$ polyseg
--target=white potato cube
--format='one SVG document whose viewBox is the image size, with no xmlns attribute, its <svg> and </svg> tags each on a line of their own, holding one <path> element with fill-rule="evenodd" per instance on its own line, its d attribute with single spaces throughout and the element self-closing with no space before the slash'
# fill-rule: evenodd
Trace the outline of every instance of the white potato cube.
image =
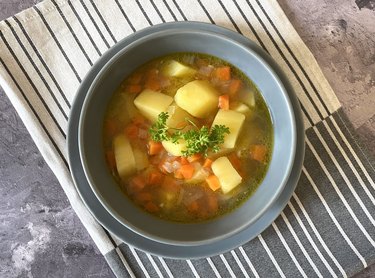
<svg viewBox="0 0 375 278">
<path fill-rule="evenodd" d="M 181 127 L 180 124 L 186 122 L 186 119 L 189 119 L 193 121 L 193 117 L 186 111 L 178 106 L 176 103 L 172 103 L 168 108 L 167 110 L 169 117 L 166 123 L 169 128 L 174 128 Z"/>
<path fill-rule="evenodd" d="M 212 128 L 215 125 L 224 125 L 229 128 L 230 133 L 225 135 L 224 140 L 224 144 L 223 142 L 222 147 L 227 148 L 234 148 L 236 144 L 237 139 L 239 135 L 245 119 L 245 115 L 239 112 L 230 110 L 222 110 L 220 109 L 216 115 L 212 124 Z"/>
<path fill-rule="evenodd" d="M 250 114 L 251 112 L 251 110 L 248 105 L 245 104 L 241 102 L 233 102 L 235 103 L 231 103 L 229 108 L 234 111 L 239 112 L 245 115 L 245 116 Z"/>
<path fill-rule="evenodd" d="M 175 97 L 175 101 L 181 108 L 185 110 L 192 115 L 198 118 L 205 118 L 216 111 L 218 106 L 218 93 L 214 87 L 206 80 L 196 80 L 188 83 L 182 87 L 177 90 Z"/>
<path fill-rule="evenodd" d="M 194 75 L 197 71 L 194 69 L 179 62 L 174 60 L 169 60 L 171 61 L 166 62 L 161 71 L 163 75 L 170 77 L 186 77 Z"/>
<path fill-rule="evenodd" d="M 118 173 L 121 179 L 125 179 L 129 176 L 133 174 L 137 169 L 133 151 L 129 141 L 127 137 L 126 136 L 121 134 L 114 138 L 113 143 L 113 147 L 114 151 L 117 170 Z"/>
<path fill-rule="evenodd" d="M 254 107 L 255 105 L 255 98 L 254 91 L 250 89 L 244 89 L 239 92 L 239 99 L 243 102 L 250 107 Z"/>
<path fill-rule="evenodd" d="M 228 158 L 224 156 L 217 159 L 213 162 L 211 167 L 213 172 L 218 178 L 220 182 L 221 188 L 224 194 L 228 193 L 232 190 L 242 182 L 242 178 L 236 170 L 232 165 Z"/>
<path fill-rule="evenodd" d="M 165 94 L 148 89 L 145 89 L 135 98 L 134 103 L 139 110 L 142 115 L 148 119 L 153 122 L 157 121 L 158 115 L 162 112 L 166 112 L 169 105 L 173 102 L 173 98 Z"/>
<path fill-rule="evenodd" d="M 170 154 L 174 156 L 182 156 L 182 151 L 186 151 L 186 143 L 185 141 L 181 139 L 176 144 L 171 141 L 162 141 L 162 144 L 166 151 Z"/>
</svg>

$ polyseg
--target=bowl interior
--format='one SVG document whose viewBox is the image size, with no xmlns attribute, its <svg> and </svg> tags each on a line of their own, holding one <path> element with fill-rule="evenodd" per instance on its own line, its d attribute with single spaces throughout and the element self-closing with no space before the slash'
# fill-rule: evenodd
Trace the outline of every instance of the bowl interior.
<svg viewBox="0 0 375 278">
<path fill-rule="evenodd" d="M 120 51 L 113 57 L 99 73 L 91 86 L 84 103 L 79 124 L 79 147 L 81 159 L 86 176 L 95 194 L 107 210 L 119 221 L 134 231 L 153 240 L 176 245 L 196 245 L 221 240 L 240 231 L 260 217 L 265 211 L 276 199 L 281 192 L 289 176 L 295 153 L 296 137 L 295 123 L 291 105 L 284 88 L 278 78 L 266 63 L 252 51 L 240 44 L 218 34 L 187 29 L 177 31 L 173 30 L 157 32 L 137 40 Z M 107 169 L 103 152 L 102 133 L 103 119 L 109 100 L 124 78 L 141 65 L 154 58 L 176 52 L 192 52 L 203 53 L 216 56 L 229 62 L 239 68 L 257 85 L 269 108 L 274 127 L 274 147 L 272 157 L 268 171 L 262 183 L 254 194 L 242 205 L 231 213 L 212 220 L 200 223 L 177 223 L 159 219 L 146 213 L 132 203 L 128 198 L 124 196 Z"/>
</svg>

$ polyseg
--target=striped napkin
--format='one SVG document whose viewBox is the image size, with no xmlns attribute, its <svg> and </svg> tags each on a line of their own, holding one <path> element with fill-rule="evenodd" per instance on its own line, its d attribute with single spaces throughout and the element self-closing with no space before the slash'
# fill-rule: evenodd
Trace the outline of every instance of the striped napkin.
<svg viewBox="0 0 375 278">
<path fill-rule="evenodd" d="M 180 0 L 71 0 L 46 0 L 38 5 L 0 23 L 0 83 L 24 122 L 33 139 L 50 167 L 55 173 L 77 214 L 117 277 L 230 277 L 331 277 L 349 277 L 375 261 L 375 177 L 374 164 L 359 145 L 334 93 L 324 77 L 315 60 L 296 32 L 275 0 L 241 0 L 237 1 L 209 0 L 188 1 Z M 306 154 L 302 174 L 297 188 L 283 212 L 262 234 L 242 246 L 224 254 L 197 260 L 174 260 L 147 254 L 119 241 L 98 224 L 83 204 L 73 184 L 67 162 L 66 135 L 69 112 L 78 87 L 93 64 L 107 49 L 126 36 L 145 27 L 163 22 L 188 20 L 207 22 L 226 27 L 244 35 L 258 44 L 271 55 L 285 72 L 296 92 L 302 107 L 306 131 Z"/>
</svg>

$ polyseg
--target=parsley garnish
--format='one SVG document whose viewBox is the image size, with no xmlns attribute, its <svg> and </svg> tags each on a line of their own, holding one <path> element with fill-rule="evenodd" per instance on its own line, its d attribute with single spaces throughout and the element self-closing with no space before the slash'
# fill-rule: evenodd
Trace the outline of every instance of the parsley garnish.
<svg viewBox="0 0 375 278">
<path fill-rule="evenodd" d="M 168 129 L 166 122 L 169 116 L 167 112 L 161 112 L 158 116 L 158 120 L 150 127 L 149 132 L 151 136 L 151 139 L 154 141 L 160 142 L 161 141 L 168 141 L 169 139 L 169 135 L 167 131 Z"/>
<path fill-rule="evenodd" d="M 195 123 L 188 119 L 185 121 L 195 127 L 195 129 L 191 129 L 183 133 L 181 129 L 177 129 L 171 136 L 168 132 L 169 127 L 165 124 L 169 116 L 167 112 L 163 112 L 158 115 L 158 120 L 153 124 L 149 130 L 152 140 L 157 141 L 171 141 L 176 144 L 181 139 L 186 140 L 186 150 L 182 152 L 184 156 L 190 156 L 195 154 L 200 153 L 206 156 L 208 151 L 217 152 L 220 150 L 220 144 L 224 143 L 224 138 L 225 134 L 229 134 L 229 128 L 223 125 L 216 125 L 211 128 L 211 131 L 207 126 L 203 126 L 199 129 L 195 124 Z"/>
</svg>

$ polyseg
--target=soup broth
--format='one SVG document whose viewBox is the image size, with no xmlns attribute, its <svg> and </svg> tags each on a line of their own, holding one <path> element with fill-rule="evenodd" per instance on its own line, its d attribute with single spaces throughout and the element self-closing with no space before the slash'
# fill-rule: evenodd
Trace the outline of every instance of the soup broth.
<svg viewBox="0 0 375 278">
<path fill-rule="evenodd" d="M 239 70 L 232 65 L 218 58 L 203 54 L 193 53 L 177 53 L 153 60 L 141 66 L 125 79 L 112 97 L 105 116 L 103 127 L 103 136 L 104 150 L 108 167 L 123 192 L 137 205 L 149 213 L 167 220 L 182 222 L 197 222 L 213 218 L 231 211 L 251 196 L 261 183 L 266 173 L 272 152 L 273 130 L 270 114 L 264 100 L 255 85 Z"/>
</svg>

